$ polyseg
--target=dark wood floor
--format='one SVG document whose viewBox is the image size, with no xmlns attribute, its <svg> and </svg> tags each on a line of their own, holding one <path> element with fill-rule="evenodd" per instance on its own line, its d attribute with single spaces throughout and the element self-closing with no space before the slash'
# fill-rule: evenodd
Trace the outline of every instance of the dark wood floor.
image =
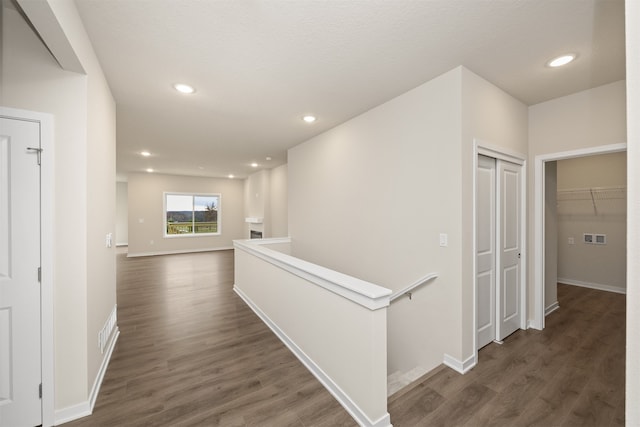
<svg viewBox="0 0 640 427">
<path fill-rule="evenodd" d="M 503 345 L 492 343 L 479 351 L 479 364 L 464 377 L 443 366 L 426 375 L 425 379 L 397 393 L 389 399 L 389 410 L 394 426 L 615 426 L 624 426 L 625 322 L 625 296 L 612 293 L 558 284 L 558 298 L 561 308 L 547 317 L 545 331 L 528 330 L 516 332 L 505 340 Z"/>
<path fill-rule="evenodd" d="M 233 254 L 230 250 L 217 252 L 138 258 L 128 258 L 118 254 L 118 322 L 121 333 L 92 416 L 66 424 L 70 427 L 107 426 L 356 426 L 355 422 L 233 291 Z M 464 377 L 445 367 L 438 368 L 413 385 L 402 390 L 389 398 L 389 410 L 394 426 L 483 426 L 566 425 L 603 426 L 624 424 L 624 296 L 569 286 L 560 285 L 558 291 L 561 309 L 547 317 L 547 328 L 543 331 L 519 331 L 506 339 L 504 345 L 491 344 L 480 351 L 480 364 Z"/>
<path fill-rule="evenodd" d="M 92 415 L 65 425 L 70 427 L 135 426 L 356 426 L 350 416 L 233 291 L 233 251 L 214 252 L 138 258 L 129 258 L 118 254 L 118 324 L 121 332 Z"/>
</svg>

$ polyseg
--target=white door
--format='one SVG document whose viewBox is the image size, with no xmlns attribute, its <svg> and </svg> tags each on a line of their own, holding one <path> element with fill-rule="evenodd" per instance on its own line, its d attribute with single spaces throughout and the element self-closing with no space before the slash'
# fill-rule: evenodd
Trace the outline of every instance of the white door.
<svg viewBox="0 0 640 427">
<path fill-rule="evenodd" d="M 499 183 L 498 192 L 499 208 L 497 212 L 497 223 L 499 227 L 497 231 L 498 253 L 498 283 L 496 287 L 497 291 L 497 314 L 496 337 L 500 341 L 515 331 L 520 328 L 523 314 L 521 308 L 521 291 L 520 287 L 521 269 L 521 167 L 522 166 L 497 159 L 497 167 Z"/>
<path fill-rule="evenodd" d="M 477 337 L 477 349 L 481 348 L 493 341 L 496 337 L 495 284 L 496 258 L 495 243 L 496 229 L 495 225 L 496 221 L 496 163 L 495 159 L 480 155 L 478 159 L 476 186 L 476 289 L 477 306 L 476 313 Z"/>
<path fill-rule="evenodd" d="M 40 172 L 39 165 L 40 130 L 39 123 L 15 119 L 0 118 L 0 427 L 32 427 L 42 424 L 42 414 L 40 394 L 41 375 L 40 296 L 39 269 L 40 265 Z"/>
</svg>

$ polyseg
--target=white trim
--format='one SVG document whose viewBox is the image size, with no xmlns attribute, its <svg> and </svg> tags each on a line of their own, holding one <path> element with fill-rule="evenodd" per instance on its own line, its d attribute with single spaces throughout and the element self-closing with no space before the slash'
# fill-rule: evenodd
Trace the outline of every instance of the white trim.
<svg viewBox="0 0 640 427">
<path fill-rule="evenodd" d="M 142 252 L 134 253 L 128 252 L 127 255 L 128 258 L 139 257 L 166 255 L 180 254 L 191 253 L 205 252 L 227 250 L 231 250 L 235 248 L 232 246 L 224 246 L 226 247 L 210 248 L 196 249 L 174 250 L 166 251 L 146 252 Z"/>
<path fill-rule="evenodd" d="M 616 293 L 621 294 L 626 294 L 626 288 L 622 288 L 615 286 L 582 281 L 564 278 L 558 278 L 557 281 L 559 283 L 587 288 L 604 291 Z"/>
<path fill-rule="evenodd" d="M 118 338 L 120 334 L 119 328 L 116 326 L 108 345 L 100 367 L 93 384 L 88 400 L 72 406 L 55 411 L 55 426 L 73 421 L 91 415 L 95 406 L 96 401 L 114 349 Z"/>
<path fill-rule="evenodd" d="M 175 192 L 165 191 L 163 194 L 163 238 L 173 239 L 174 238 L 210 237 L 222 235 L 222 193 L 201 193 Z M 217 215 L 217 231 L 214 233 L 195 233 L 195 227 L 190 234 L 167 234 L 167 208 L 166 204 L 168 195 L 185 196 L 192 196 L 192 202 L 195 203 L 195 197 L 205 197 L 210 196 L 218 198 Z M 192 205 L 193 212 L 195 212 L 195 206 Z M 195 226 L 195 221 L 193 223 Z"/>
<path fill-rule="evenodd" d="M 521 166 L 520 214 L 521 218 L 521 267 L 520 282 L 521 302 L 520 309 L 522 314 L 520 328 L 525 330 L 531 325 L 527 320 L 527 306 L 528 300 L 527 285 L 528 281 L 527 274 L 528 257 L 527 238 L 528 226 L 527 201 L 528 197 L 527 186 L 527 155 L 490 144 L 474 137 L 473 141 L 472 178 L 472 219 L 472 242 L 473 252 L 472 256 L 473 304 L 473 338 L 474 358 L 473 367 L 478 361 L 477 334 L 477 312 L 476 278 L 477 274 L 476 243 L 477 187 L 477 179 L 478 155 L 482 155 L 510 162 Z M 498 200 L 498 194 L 495 199 Z"/>
<path fill-rule="evenodd" d="M 558 301 L 555 301 L 547 307 L 546 306 L 545 312 L 545 316 L 547 316 L 560 308 L 559 303 Z"/>
<path fill-rule="evenodd" d="M 236 249 L 244 251 L 288 272 L 311 282 L 371 310 L 375 310 L 389 306 L 391 290 L 374 284 L 291 256 L 265 247 L 266 245 L 278 243 L 291 243 L 291 238 L 277 238 L 275 239 L 259 239 L 235 240 L 233 245 Z"/>
<path fill-rule="evenodd" d="M 316 378 L 334 397 L 345 409 L 359 425 L 369 427 L 391 427 L 390 419 L 390 415 L 387 413 L 377 420 L 372 421 L 356 403 L 352 401 L 350 397 L 299 347 L 256 305 L 253 302 L 243 291 L 234 285 L 234 290 L 238 296 L 242 299 L 305 366 Z"/>
<path fill-rule="evenodd" d="M 116 326 L 109 342 L 106 348 L 105 355 L 103 359 L 102 363 L 93 384 L 89 397 L 89 404 L 91 412 L 92 413 L 97 398 L 105 375 L 113 352 L 120 333 L 118 326 Z"/>
<path fill-rule="evenodd" d="M 492 145 L 482 140 L 476 139 L 474 137 L 474 146 L 476 150 L 476 154 L 475 157 L 480 154 L 489 157 L 510 162 L 522 166 L 525 164 L 527 156 L 523 154 L 500 147 Z"/>
<path fill-rule="evenodd" d="M 544 290 L 544 273 L 545 269 L 544 260 L 545 256 L 544 221 L 544 187 L 545 163 L 548 161 L 554 161 L 600 154 L 612 153 L 626 151 L 627 147 L 627 143 L 620 143 L 546 154 L 536 155 L 534 163 L 534 257 L 533 263 L 534 267 L 534 304 L 533 317 L 529 322 L 531 327 L 541 330 L 544 329 L 545 321 Z"/>
<path fill-rule="evenodd" d="M 89 401 L 88 400 L 81 403 L 76 404 L 72 406 L 61 409 L 55 411 L 55 426 L 60 425 L 69 422 L 88 416 L 92 413 Z"/>
<path fill-rule="evenodd" d="M 41 255 L 41 365 L 41 375 L 43 393 L 42 402 L 42 423 L 43 427 L 53 426 L 55 417 L 55 386 L 54 317 L 53 304 L 55 292 L 54 272 L 54 233 L 55 229 L 54 218 L 54 186 L 55 182 L 54 167 L 54 115 L 11 108 L 0 107 L 0 116 L 8 118 L 37 122 L 40 126 L 40 149 L 42 147 L 40 175 L 40 187 Z"/>
<path fill-rule="evenodd" d="M 447 366 L 461 374 L 466 374 L 470 370 L 477 364 L 477 351 L 475 354 L 469 357 L 463 361 L 460 361 L 452 356 L 448 354 L 444 354 L 443 364 Z"/>
</svg>

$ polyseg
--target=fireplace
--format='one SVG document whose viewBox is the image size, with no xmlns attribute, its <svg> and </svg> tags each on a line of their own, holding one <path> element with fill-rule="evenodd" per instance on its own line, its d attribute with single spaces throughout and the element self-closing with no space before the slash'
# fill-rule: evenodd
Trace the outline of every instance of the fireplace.
<svg viewBox="0 0 640 427">
<path fill-rule="evenodd" d="M 250 232 L 250 238 L 253 239 L 259 239 L 263 238 L 263 233 L 264 232 L 251 229 Z"/>
</svg>

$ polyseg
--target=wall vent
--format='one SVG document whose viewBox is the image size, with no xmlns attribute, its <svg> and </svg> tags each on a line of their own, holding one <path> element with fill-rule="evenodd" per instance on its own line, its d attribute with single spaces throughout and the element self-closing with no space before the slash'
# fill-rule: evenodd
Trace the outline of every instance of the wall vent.
<svg viewBox="0 0 640 427">
<path fill-rule="evenodd" d="M 116 326 L 117 322 L 117 305 L 115 305 L 111 313 L 108 318 L 103 327 L 98 334 L 98 345 L 100 349 L 101 353 L 103 353 L 109 342 L 109 338 L 110 338 Z"/>
</svg>

